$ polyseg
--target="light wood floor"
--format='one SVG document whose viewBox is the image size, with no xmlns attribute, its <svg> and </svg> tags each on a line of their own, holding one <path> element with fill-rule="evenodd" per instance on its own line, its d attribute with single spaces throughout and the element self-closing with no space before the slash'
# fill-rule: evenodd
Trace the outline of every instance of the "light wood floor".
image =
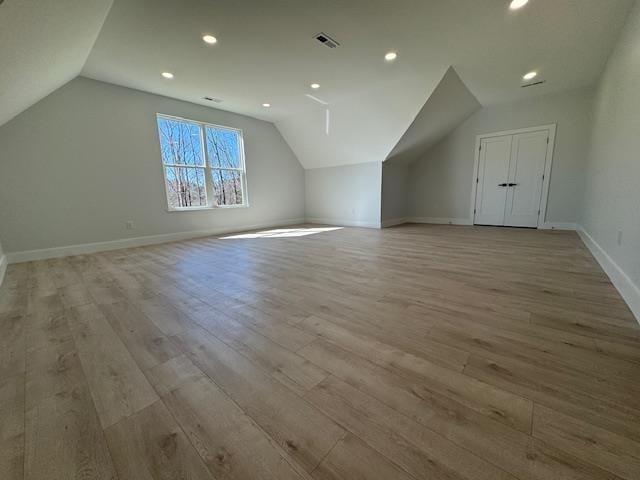
<svg viewBox="0 0 640 480">
<path fill-rule="evenodd" d="M 10 266 L 0 293 L 0 479 L 335 479 L 466 479 L 470 480 L 543 479 L 640 479 L 640 331 L 630 312 L 575 233 L 486 228 L 410 225 L 385 230 L 343 229 L 304 236 L 243 239 L 211 238 Z"/>
</svg>

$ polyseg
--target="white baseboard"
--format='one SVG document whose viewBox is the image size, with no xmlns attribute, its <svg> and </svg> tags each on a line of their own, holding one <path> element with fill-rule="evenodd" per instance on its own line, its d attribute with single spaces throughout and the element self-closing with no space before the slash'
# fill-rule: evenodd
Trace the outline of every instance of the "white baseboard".
<svg viewBox="0 0 640 480">
<path fill-rule="evenodd" d="M 412 223 L 432 224 L 445 225 L 473 225 L 473 221 L 468 218 L 448 218 L 426 217 L 411 217 L 407 219 L 407 222 Z"/>
<path fill-rule="evenodd" d="M 390 227 L 407 223 L 408 220 L 405 218 L 395 218 L 397 219 L 393 219 L 383 220 L 381 223 L 382 228 L 386 228 Z"/>
<path fill-rule="evenodd" d="M 640 324 L 640 289 L 628 276 L 623 270 L 595 240 L 585 229 L 578 225 L 578 233 L 584 243 L 601 266 L 631 310 Z"/>
<path fill-rule="evenodd" d="M 0 286 L 2 286 L 8 263 L 8 260 L 6 255 L 2 254 L 1 256 L 0 254 Z"/>
<path fill-rule="evenodd" d="M 306 219 L 306 223 L 319 224 L 342 226 L 357 227 L 379 229 L 381 228 L 381 222 L 368 222 L 360 221 L 346 220 L 331 218 L 309 217 Z"/>
<path fill-rule="evenodd" d="M 218 227 L 205 230 L 181 232 L 148 236 L 138 237 L 101 242 L 83 244 L 7 253 L 6 256 L 9 263 L 16 263 L 68 256 L 94 253 L 105 251 L 136 247 L 170 242 L 208 236 L 266 228 L 271 228 L 279 226 L 287 226 L 306 223 L 303 218 L 270 222 L 261 224 L 230 227 Z"/>
<path fill-rule="evenodd" d="M 560 230 L 575 231 L 579 228 L 577 224 L 573 223 L 551 222 L 545 222 L 539 229 L 546 230 Z"/>
</svg>

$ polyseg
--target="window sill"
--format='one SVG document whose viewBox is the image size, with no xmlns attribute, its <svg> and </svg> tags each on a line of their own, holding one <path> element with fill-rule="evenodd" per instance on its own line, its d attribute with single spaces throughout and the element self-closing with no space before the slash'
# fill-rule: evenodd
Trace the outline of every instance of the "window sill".
<svg viewBox="0 0 640 480">
<path fill-rule="evenodd" d="M 249 208 L 249 205 L 243 204 L 245 205 L 214 206 L 216 207 L 189 207 L 183 208 L 167 209 L 168 214 L 169 213 L 193 212 L 202 211 L 222 210 L 231 209 L 240 209 Z"/>
</svg>

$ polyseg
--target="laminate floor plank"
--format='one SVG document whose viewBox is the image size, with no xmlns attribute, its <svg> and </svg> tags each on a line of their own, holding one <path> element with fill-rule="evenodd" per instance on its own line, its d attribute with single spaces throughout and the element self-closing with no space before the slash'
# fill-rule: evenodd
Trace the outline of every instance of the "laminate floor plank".
<svg viewBox="0 0 640 480">
<path fill-rule="evenodd" d="M 318 467 L 313 471 L 313 478 L 320 480 L 335 480 L 339 479 L 346 480 L 416 480 L 411 476 L 367 445 L 354 435 L 349 434 L 336 445 Z"/>
<path fill-rule="evenodd" d="M 30 410 L 49 397 L 57 395 L 69 394 L 75 386 L 87 383 L 75 345 L 72 338 L 63 343 L 45 346 L 31 351 L 28 355 L 26 377 L 26 409 Z"/>
<path fill-rule="evenodd" d="M 185 334 L 178 335 L 177 341 L 179 345 L 196 366 L 212 379 L 230 397 L 262 428 L 274 438 L 286 452 L 308 471 L 313 470 L 321 460 L 343 435 L 344 431 L 322 413 L 280 382 L 270 377 L 245 357 L 200 328 L 195 328 Z"/>
<path fill-rule="evenodd" d="M 563 478 L 576 480 L 586 478 L 616 478 L 615 475 L 605 475 L 596 467 L 549 448 L 542 442 L 538 442 L 530 436 L 509 427 L 489 417 L 473 410 L 443 395 L 431 391 L 428 386 L 402 378 L 323 341 L 317 341 L 301 350 L 300 354 L 313 361 L 347 383 L 364 392 L 480 457 L 502 468 L 522 480 Z"/>
<path fill-rule="evenodd" d="M 98 307 L 115 332 L 123 342 L 141 370 L 145 370 L 167 361 L 181 354 L 180 350 L 172 343 L 168 336 L 161 332 L 147 316 L 129 302 L 125 301 L 102 305 Z"/>
<path fill-rule="evenodd" d="M 24 478 L 25 436 L 25 376 L 21 374 L 0 378 L 0 478 L 10 480 L 16 480 Z"/>
<path fill-rule="evenodd" d="M 0 293 L 0 479 L 252 479 L 557 480 L 636 480 L 640 475 L 640 328 L 626 304 L 575 232 L 461 226 L 405 225 L 381 230 L 301 225 L 9 265 Z"/>
<path fill-rule="evenodd" d="M 217 386 L 208 378 L 203 377 L 185 383 L 162 398 L 196 447 L 204 461 L 216 478 L 235 479 L 239 480 L 256 478 L 280 480 L 309 478 L 298 466 L 298 472 L 280 446 L 272 439 Z"/>
<path fill-rule="evenodd" d="M 16 375 L 24 374 L 26 365 L 26 327 L 25 316 L 17 313 L 8 313 L 4 314 L 0 314 L 0 379 L 7 378 Z"/>
<path fill-rule="evenodd" d="M 550 369 L 537 367 L 527 363 L 505 357 L 490 360 L 473 354 L 465 370 L 466 374 L 495 386 L 533 400 L 538 403 L 579 418 L 589 417 L 591 423 L 640 441 L 640 412 L 637 408 L 638 399 L 633 391 L 622 389 L 608 390 L 607 385 L 599 386 L 598 379 L 584 376 L 582 378 Z"/>
<path fill-rule="evenodd" d="M 364 336 L 353 335 L 349 331 L 317 317 L 311 317 L 302 323 L 324 339 L 363 358 L 368 358 L 375 364 L 414 382 L 419 379 L 425 382 L 433 392 L 449 397 L 457 402 L 526 433 L 530 433 L 533 403 L 525 398 L 510 394 L 489 384 L 477 381 L 471 377 L 455 372 L 424 359 L 404 352 L 377 341 L 373 341 Z"/>
<path fill-rule="evenodd" d="M 80 384 L 70 389 L 44 399 L 26 413 L 26 444 L 25 479 L 34 480 L 49 480 L 84 478 L 89 479 L 112 480 L 117 478 L 98 417 L 87 384 Z"/>
<path fill-rule="evenodd" d="M 106 429 L 106 437 L 116 470 L 121 479 L 150 480 L 164 480 L 185 479 L 212 480 L 216 478 L 208 470 L 203 461 L 167 409 L 162 401 L 158 401 L 111 426 Z"/>
<path fill-rule="evenodd" d="M 348 430 L 401 467 L 415 478 L 459 480 L 514 480 L 515 477 L 503 471 L 404 415 L 335 377 L 331 376 L 304 396 L 344 428 Z"/>
<path fill-rule="evenodd" d="M 545 441 L 549 444 L 559 447 L 577 457 L 589 461 L 626 479 L 631 480 L 640 478 L 640 443 L 625 438 L 577 418 L 565 415 L 540 405 L 536 405 L 533 427 L 533 436 Z"/>
<path fill-rule="evenodd" d="M 85 372 L 102 426 L 105 428 L 159 400 L 157 395 L 121 341 L 97 306 L 90 304 L 73 308 L 69 319 L 82 366 Z"/>
</svg>

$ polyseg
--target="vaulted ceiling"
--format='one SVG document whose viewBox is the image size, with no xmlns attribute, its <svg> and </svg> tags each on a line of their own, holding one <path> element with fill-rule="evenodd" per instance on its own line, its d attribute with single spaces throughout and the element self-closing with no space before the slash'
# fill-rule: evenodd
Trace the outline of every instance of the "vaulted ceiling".
<svg viewBox="0 0 640 480">
<path fill-rule="evenodd" d="M 427 151 L 481 107 L 479 102 L 462 81 L 452 66 L 447 71 L 418 114 L 384 161 L 408 164 L 422 157 Z"/>
<path fill-rule="evenodd" d="M 83 67 L 105 20 L 113 0 L 5 0 L 0 5 L 0 126 L 4 123 L 77 76 Z"/>
<path fill-rule="evenodd" d="M 239 113 L 274 122 L 306 168 L 385 160 L 407 131 L 452 64 L 477 101 L 484 105 L 564 90 L 595 83 L 634 0 L 532 0 L 521 10 L 509 11 L 508 0 L 299 0 L 114 0 L 107 19 L 102 23 L 111 0 L 6 0 L 0 7 L 0 82 L 0 124 L 80 72 L 87 77 Z M 536 87 L 521 88 L 521 75 L 535 68 L 546 83 Z M 341 43 L 334 50 L 320 44 L 312 37 L 324 31 Z M 217 36 L 218 44 L 206 45 L 200 37 L 206 33 Z M 384 61 L 385 52 L 399 52 L 395 62 Z M 160 77 L 165 70 L 176 75 L 171 81 Z M 218 97 L 222 103 L 207 102 L 205 96 Z M 320 83 L 319 90 L 310 90 L 310 83 Z"/>
</svg>

